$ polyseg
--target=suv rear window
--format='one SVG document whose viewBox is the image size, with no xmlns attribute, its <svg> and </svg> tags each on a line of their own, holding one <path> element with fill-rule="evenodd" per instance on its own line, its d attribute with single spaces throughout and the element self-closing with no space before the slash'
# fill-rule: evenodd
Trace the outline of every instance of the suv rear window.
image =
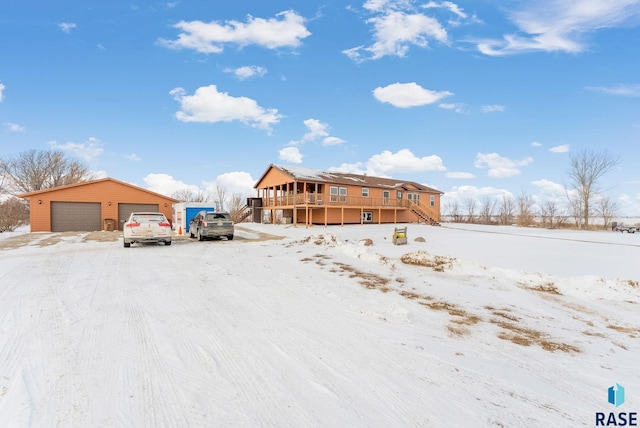
<svg viewBox="0 0 640 428">
<path fill-rule="evenodd" d="M 226 220 L 230 220 L 230 218 L 229 214 L 225 213 L 207 213 L 206 216 L 206 220 L 208 221 L 212 221 L 221 219 Z"/>
</svg>

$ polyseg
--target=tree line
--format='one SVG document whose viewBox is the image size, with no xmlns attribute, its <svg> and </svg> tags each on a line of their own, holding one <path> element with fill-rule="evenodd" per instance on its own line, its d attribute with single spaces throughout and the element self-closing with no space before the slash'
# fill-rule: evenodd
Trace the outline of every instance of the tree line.
<svg viewBox="0 0 640 428">
<path fill-rule="evenodd" d="M 619 208 L 617 202 L 606 194 L 606 189 L 601 188 L 600 183 L 603 176 L 619 165 L 620 159 L 605 150 L 599 152 L 583 150 L 569 156 L 568 182 L 563 200 L 549 200 L 538 203 L 524 189 L 518 197 L 503 196 L 499 198 L 486 197 L 480 201 L 473 197 L 466 198 L 462 201 L 451 201 L 444 206 L 444 216 L 456 222 L 469 222 L 487 224 L 530 226 L 537 224 L 551 228 L 565 227 L 571 224 L 580 229 L 591 228 L 594 216 L 600 219 L 603 228 L 609 227 Z"/>
<path fill-rule="evenodd" d="M 210 202 L 217 212 L 228 212 L 234 222 L 238 223 L 245 220 L 244 213 L 248 208 L 246 204 L 246 195 L 239 193 L 230 193 L 226 187 L 217 184 L 212 190 L 207 190 L 200 188 L 193 190 L 190 188 L 184 188 L 172 193 L 170 196 L 182 202 Z"/>
<path fill-rule="evenodd" d="M 498 199 L 485 198 L 482 202 L 470 197 L 461 202 L 455 201 L 445 205 L 443 214 L 455 221 L 465 221 L 492 224 L 516 224 L 528 226 L 540 221 L 545 227 L 559 227 L 571 221 L 579 228 L 590 228 L 593 216 L 600 216 L 607 228 L 618 208 L 616 202 L 606 195 L 600 185 L 601 178 L 618 165 L 621 159 L 605 150 L 600 152 L 583 150 L 570 156 L 568 175 L 569 182 L 564 203 L 554 200 L 538 204 L 532 197 L 524 192 L 516 198 L 505 196 Z M 96 176 L 80 161 L 68 157 L 59 150 L 29 150 L 12 157 L 0 158 L 0 232 L 10 230 L 29 221 L 28 203 L 15 196 L 20 194 L 92 180 Z M 245 210 L 245 195 L 229 192 L 224 186 L 216 186 L 213 191 L 182 189 L 170 195 L 175 199 L 185 202 L 211 202 L 217 211 L 229 211 L 237 221 Z"/>
</svg>

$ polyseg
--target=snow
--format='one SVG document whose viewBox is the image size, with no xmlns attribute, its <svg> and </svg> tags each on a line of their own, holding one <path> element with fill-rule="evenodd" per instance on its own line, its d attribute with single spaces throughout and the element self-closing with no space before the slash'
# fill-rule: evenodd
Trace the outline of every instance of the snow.
<svg viewBox="0 0 640 428">
<path fill-rule="evenodd" d="M 171 245 L 137 245 L 124 249 L 121 238 L 103 242 L 87 239 L 87 234 L 28 234 L 26 229 L 0 235 L 0 419 L 6 427 L 201 427 L 224 426 L 330 427 L 452 426 L 501 427 L 595 426 L 595 412 L 640 411 L 640 379 L 639 362 L 640 235 L 446 224 L 442 227 L 408 224 L 408 245 L 392 245 L 393 225 L 310 226 L 238 224 L 234 240 L 199 242 L 180 237 Z M 626 403 L 618 409 L 607 402 L 607 388 L 618 383 L 626 387 Z"/>
</svg>

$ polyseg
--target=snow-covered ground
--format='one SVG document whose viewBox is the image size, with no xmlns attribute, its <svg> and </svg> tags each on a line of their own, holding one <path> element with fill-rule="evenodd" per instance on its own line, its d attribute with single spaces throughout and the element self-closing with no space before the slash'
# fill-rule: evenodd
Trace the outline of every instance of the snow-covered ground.
<svg viewBox="0 0 640 428">
<path fill-rule="evenodd" d="M 392 244 L 393 225 L 311 226 L 243 224 L 237 228 L 236 240 L 199 242 L 180 237 L 171 246 L 151 245 L 123 248 L 121 239 L 89 240 L 87 234 L 26 234 L 25 230 L 0 234 L 0 426 L 7 427 L 471 427 L 556 427 L 595 426 L 596 412 L 640 412 L 640 235 L 607 232 L 581 232 L 446 224 L 442 227 L 408 224 L 408 245 Z M 626 403 L 617 408 L 607 402 L 607 389 L 617 383 L 626 387 Z"/>
</svg>

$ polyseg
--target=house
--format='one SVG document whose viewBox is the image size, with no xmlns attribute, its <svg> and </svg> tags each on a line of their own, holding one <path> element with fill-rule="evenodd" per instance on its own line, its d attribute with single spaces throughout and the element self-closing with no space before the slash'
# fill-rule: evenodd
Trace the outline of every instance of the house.
<svg viewBox="0 0 640 428">
<path fill-rule="evenodd" d="M 415 182 L 362 175 L 315 170 L 301 167 L 282 166 L 271 164 L 254 186 L 260 201 L 258 205 L 262 211 L 262 221 L 274 223 L 278 222 L 298 224 L 331 224 L 398 223 L 423 222 L 434 225 L 440 224 L 440 200 L 442 192 Z"/>
<path fill-rule="evenodd" d="M 144 211 L 163 212 L 167 218 L 171 220 L 172 210 L 172 204 L 178 202 L 178 200 L 123 182 L 110 178 L 105 178 L 26 193 L 17 196 L 30 200 L 30 222 L 31 232 L 95 231 L 100 230 L 122 230 L 122 225 L 128 218 L 130 213 L 136 211 Z"/>
</svg>

